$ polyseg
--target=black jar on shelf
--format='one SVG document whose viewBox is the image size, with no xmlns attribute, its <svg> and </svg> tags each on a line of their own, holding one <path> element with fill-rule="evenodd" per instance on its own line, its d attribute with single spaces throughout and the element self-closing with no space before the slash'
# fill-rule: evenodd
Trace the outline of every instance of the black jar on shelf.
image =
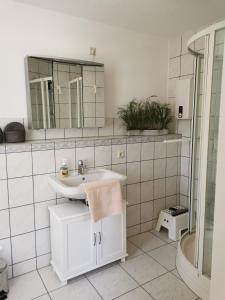
<svg viewBox="0 0 225 300">
<path fill-rule="evenodd" d="M 25 130 L 24 125 L 18 122 L 11 122 L 6 126 L 4 130 L 4 134 L 5 142 L 8 143 L 14 143 L 25 142 Z"/>
<path fill-rule="evenodd" d="M 4 141 L 3 137 L 4 137 L 2 129 L 0 127 L 0 143 L 3 143 L 3 139 Z"/>
</svg>

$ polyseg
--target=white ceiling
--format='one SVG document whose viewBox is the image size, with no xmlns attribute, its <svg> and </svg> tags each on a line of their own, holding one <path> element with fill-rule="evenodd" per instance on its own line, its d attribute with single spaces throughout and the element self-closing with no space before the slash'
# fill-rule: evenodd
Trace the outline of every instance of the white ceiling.
<svg viewBox="0 0 225 300">
<path fill-rule="evenodd" d="M 225 0 L 14 0 L 16 1 L 56 11 L 75 16 L 100 22 L 107 24 L 141 32 L 164 36 L 169 36 L 174 35 L 212 23 L 225 19 Z"/>
</svg>

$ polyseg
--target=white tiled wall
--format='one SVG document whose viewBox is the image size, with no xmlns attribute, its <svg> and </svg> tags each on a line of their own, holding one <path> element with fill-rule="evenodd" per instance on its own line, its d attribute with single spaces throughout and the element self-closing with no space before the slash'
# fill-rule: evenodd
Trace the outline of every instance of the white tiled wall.
<svg viewBox="0 0 225 300">
<path fill-rule="evenodd" d="M 130 137 L 82 139 L 78 140 L 38 142 L 12 145 L 0 145 L 0 152 L 1 174 L 0 181 L 0 246 L 3 246 L 3 255 L 7 260 L 13 276 L 21 274 L 42 266 L 49 264 L 50 256 L 49 218 L 48 207 L 68 200 L 54 193 L 48 185 L 47 180 L 48 176 L 57 172 L 63 158 L 67 158 L 72 171 L 76 169 L 78 160 L 83 159 L 88 168 L 97 167 L 105 167 L 128 175 L 127 184 L 123 191 L 124 198 L 128 200 L 127 213 L 127 219 L 128 235 L 130 235 L 151 229 L 154 225 L 160 210 L 177 203 L 178 164 L 180 155 L 178 146 L 162 143 L 165 138 L 178 138 L 177 134 L 168 136 Z M 124 151 L 124 157 L 118 158 L 117 151 Z"/>
<path fill-rule="evenodd" d="M 168 101 L 172 107 L 172 111 L 175 112 L 176 96 L 176 82 L 181 79 L 194 77 L 194 56 L 188 53 L 187 48 L 187 44 L 188 40 L 195 32 L 187 32 L 182 35 L 172 39 L 169 42 L 169 61 L 168 84 Z M 189 184 L 190 160 L 190 142 L 182 142 L 181 148 L 180 173 L 180 204 L 187 207 L 188 205 Z M 183 138 L 188 140 L 191 135 L 191 120 L 178 120 L 174 119 L 174 124 L 172 124 L 172 128 L 176 133 L 182 134 Z M 194 47 L 201 47 L 200 42 Z M 169 163 L 173 164 L 172 159 Z"/>
</svg>

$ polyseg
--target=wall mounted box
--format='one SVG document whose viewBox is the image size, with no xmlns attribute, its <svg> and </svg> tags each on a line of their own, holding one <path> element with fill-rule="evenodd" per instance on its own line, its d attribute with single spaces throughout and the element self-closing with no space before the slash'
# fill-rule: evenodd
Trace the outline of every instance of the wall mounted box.
<svg viewBox="0 0 225 300">
<path fill-rule="evenodd" d="M 188 79 L 178 80 L 176 84 L 176 118 L 179 119 L 192 119 L 193 101 L 193 85 L 194 87 L 193 81 L 193 77 L 192 79 Z"/>
<path fill-rule="evenodd" d="M 51 263 L 62 283 L 66 284 L 67 280 L 85 273 L 112 262 L 121 259 L 123 262 L 127 255 L 126 250 L 126 204 L 123 200 L 123 213 L 120 215 L 112 215 L 102 219 L 94 223 L 90 218 L 89 209 L 86 205 L 82 204 L 79 200 L 74 203 L 68 203 L 49 207 L 51 228 L 51 238 L 52 258 Z"/>
</svg>

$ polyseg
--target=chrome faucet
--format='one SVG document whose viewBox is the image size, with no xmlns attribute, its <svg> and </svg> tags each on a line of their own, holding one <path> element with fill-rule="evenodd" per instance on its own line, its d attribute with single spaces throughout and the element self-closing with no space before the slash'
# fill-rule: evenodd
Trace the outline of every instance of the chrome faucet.
<svg viewBox="0 0 225 300">
<path fill-rule="evenodd" d="M 78 175 L 83 175 L 84 173 L 84 164 L 83 160 L 78 160 Z"/>
</svg>

